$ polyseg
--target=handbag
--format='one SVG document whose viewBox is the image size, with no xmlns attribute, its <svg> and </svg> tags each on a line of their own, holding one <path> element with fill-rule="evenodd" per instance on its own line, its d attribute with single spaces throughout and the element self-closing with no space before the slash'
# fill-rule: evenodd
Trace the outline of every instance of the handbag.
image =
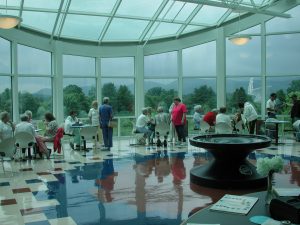
<svg viewBox="0 0 300 225">
<path fill-rule="evenodd" d="M 110 128 L 114 128 L 117 127 L 117 122 L 113 120 L 110 120 L 108 124 L 109 129 Z"/>
</svg>

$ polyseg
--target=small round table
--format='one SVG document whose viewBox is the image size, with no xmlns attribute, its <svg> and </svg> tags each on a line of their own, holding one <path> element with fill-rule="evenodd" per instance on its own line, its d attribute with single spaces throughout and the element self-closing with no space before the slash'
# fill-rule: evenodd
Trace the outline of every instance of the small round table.
<svg viewBox="0 0 300 225">
<path fill-rule="evenodd" d="M 226 134 L 212 134 L 208 135 L 202 135 L 194 137 L 190 140 L 190 144 L 197 147 L 203 148 L 210 152 L 214 156 L 213 160 L 206 164 L 201 166 L 195 167 L 190 171 L 190 178 L 192 183 L 209 187 L 222 188 L 237 188 L 242 189 L 257 188 L 267 186 L 267 177 L 259 175 L 256 171 L 256 167 L 249 162 L 246 158 L 248 154 L 256 149 L 258 149 L 270 146 L 271 140 L 269 137 L 256 135 Z"/>
</svg>

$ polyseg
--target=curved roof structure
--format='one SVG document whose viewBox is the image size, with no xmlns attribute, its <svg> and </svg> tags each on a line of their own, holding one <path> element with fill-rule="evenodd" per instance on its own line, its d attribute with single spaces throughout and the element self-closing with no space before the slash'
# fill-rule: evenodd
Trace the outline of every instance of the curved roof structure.
<svg viewBox="0 0 300 225">
<path fill-rule="evenodd" d="M 220 26 L 228 21 L 243 15 L 251 15 L 255 13 L 281 17 L 288 17 L 290 15 L 269 10 L 269 7 L 277 3 L 277 1 L 271 0 L 53 0 L 49 1 L 43 0 L 0 0 L 0 13 L 21 16 L 23 20 L 18 29 L 32 30 L 49 35 L 49 39 L 57 39 L 64 38 L 76 40 L 91 41 L 99 44 L 107 42 L 131 42 L 144 43 L 151 40 L 169 37 L 178 38 L 185 34 L 210 28 L 214 28 Z"/>
</svg>

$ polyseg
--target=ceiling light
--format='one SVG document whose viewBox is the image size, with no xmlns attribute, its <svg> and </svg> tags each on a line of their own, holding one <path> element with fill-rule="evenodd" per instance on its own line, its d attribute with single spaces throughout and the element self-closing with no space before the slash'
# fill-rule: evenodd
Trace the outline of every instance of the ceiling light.
<svg viewBox="0 0 300 225">
<path fill-rule="evenodd" d="M 228 38 L 233 44 L 238 45 L 244 45 L 248 43 L 251 39 L 251 36 L 247 35 L 233 35 Z"/>
<path fill-rule="evenodd" d="M 0 14 L 0 28 L 5 29 L 10 29 L 14 27 L 19 24 L 22 20 L 20 17 L 16 16 Z"/>
</svg>

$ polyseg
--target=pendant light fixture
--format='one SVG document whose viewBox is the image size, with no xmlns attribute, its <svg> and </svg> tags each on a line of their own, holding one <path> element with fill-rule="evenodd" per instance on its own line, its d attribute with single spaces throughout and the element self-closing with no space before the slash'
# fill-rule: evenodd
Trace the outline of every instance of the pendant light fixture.
<svg viewBox="0 0 300 225">
<path fill-rule="evenodd" d="M 9 15 L 7 13 L 7 0 L 6 1 L 6 13 L 4 14 L 0 14 L 0 29 L 10 29 L 18 25 L 22 20 L 23 19 L 17 16 Z"/>
</svg>

